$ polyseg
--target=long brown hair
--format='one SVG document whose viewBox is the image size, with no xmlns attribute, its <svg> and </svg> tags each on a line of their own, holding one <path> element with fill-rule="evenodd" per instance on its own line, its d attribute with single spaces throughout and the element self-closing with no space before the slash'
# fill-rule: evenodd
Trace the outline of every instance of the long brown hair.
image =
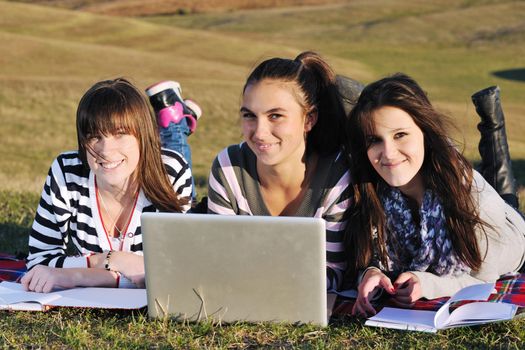
<svg viewBox="0 0 525 350">
<path fill-rule="evenodd" d="M 84 95 L 81 99 L 78 107 L 76 120 L 79 155 L 85 167 L 89 167 L 87 160 L 87 152 L 94 153 L 88 144 L 90 137 L 94 135 L 110 135 L 122 131 L 135 136 L 139 142 L 140 157 L 138 165 L 133 175 L 140 189 L 144 191 L 145 196 L 161 211 L 181 212 L 183 205 L 187 203 L 188 199 L 178 197 L 170 182 L 161 157 L 160 139 L 155 119 L 143 94 L 132 84 L 124 78 L 101 81 L 93 85 Z"/>
<path fill-rule="evenodd" d="M 340 149 L 344 135 L 344 126 L 345 114 L 337 87 L 335 74 L 326 61 L 318 53 L 306 51 L 300 54 L 294 59 L 272 58 L 262 62 L 254 69 L 247 79 L 243 90 L 243 94 L 248 85 L 267 79 L 276 80 L 295 83 L 305 98 L 298 98 L 298 102 L 305 112 L 315 108 L 317 112 L 317 122 L 307 134 L 306 145 L 306 155 L 315 152 L 321 155 L 333 153 Z"/>
<path fill-rule="evenodd" d="M 446 219 L 446 223 L 454 251 L 460 260 L 475 271 L 480 268 L 482 259 L 474 228 L 485 225 L 479 216 L 479 211 L 471 194 L 473 175 L 472 167 L 466 159 L 457 149 L 446 132 L 451 125 L 449 118 L 435 109 L 422 89 L 413 79 L 406 75 L 399 73 L 370 84 L 363 90 L 356 105 L 351 112 L 346 127 L 351 158 L 351 165 L 355 194 L 355 205 L 350 215 L 345 240 L 349 265 L 349 276 L 356 277 L 358 270 L 370 266 L 374 253 L 382 265 L 386 267 L 386 217 L 379 195 L 383 186 L 388 186 L 372 167 L 367 155 L 368 143 L 366 136 L 374 133 L 373 112 L 382 107 L 387 106 L 398 108 L 408 113 L 424 134 L 425 156 L 421 171 L 426 187 L 435 193 L 442 202 Z"/>
</svg>

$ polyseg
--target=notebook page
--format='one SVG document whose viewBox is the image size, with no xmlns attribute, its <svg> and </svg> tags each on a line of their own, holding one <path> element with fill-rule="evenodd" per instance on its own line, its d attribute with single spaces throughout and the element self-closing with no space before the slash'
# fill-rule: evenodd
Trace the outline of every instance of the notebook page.
<svg viewBox="0 0 525 350">
<path fill-rule="evenodd" d="M 371 321 L 384 322 L 405 325 L 417 325 L 429 328 L 434 328 L 434 317 L 436 313 L 434 311 L 422 310 L 415 310 L 384 307 L 379 313 L 368 319 Z"/>
</svg>

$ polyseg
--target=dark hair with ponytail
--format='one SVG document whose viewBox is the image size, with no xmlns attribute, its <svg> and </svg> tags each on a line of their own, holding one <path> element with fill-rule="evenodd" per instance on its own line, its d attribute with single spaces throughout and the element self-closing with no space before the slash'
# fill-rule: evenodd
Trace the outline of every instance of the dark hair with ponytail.
<svg viewBox="0 0 525 350">
<path fill-rule="evenodd" d="M 265 79 L 276 80 L 295 83 L 301 92 L 304 98 L 298 100 L 305 112 L 317 110 L 317 121 L 307 136 L 306 149 L 306 155 L 316 151 L 320 155 L 333 153 L 340 149 L 343 142 L 343 135 L 345 115 L 336 84 L 336 76 L 330 66 L 317 53 L 306 51 L 298 55 L 294 60 L 281 58 L 271 58 L 259 64 L 249 76 L 243 89 L 243 94 L 248 85 L 256 83 Z"/>
</svg>

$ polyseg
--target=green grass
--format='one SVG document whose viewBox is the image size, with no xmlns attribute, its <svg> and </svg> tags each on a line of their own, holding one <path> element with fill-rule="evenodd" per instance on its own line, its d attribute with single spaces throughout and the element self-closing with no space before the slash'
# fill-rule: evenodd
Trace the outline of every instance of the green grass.
<svg viewBox="0 0 525 350">
<path fill-rule="evenodd" d="M 298 326 L 278 324 L 245 324 L 219 325 L 208 322 L 196 324 L 182 324 L 167 320 L 152 321 L 148 319 L 144 312 L 124 312 L 118 313 L 98 310 L 64 309 L 49 311 L 45 313 L 0 313 L 0 327 L 7 330 L 0 339 L 0 343 L 5 347 L 16 348 L 24 347 L 33 348 L 43 347 L 76 349 L 85 348 L 109 349 L 114 347 L 141 349 L 145 348 L 242 349 L 277 348 L 331 349 L 356 348 L 363 349 L 421 348 L 430 349 L 462 349 L 485 348 L 518 349 L 523 346 L 521 339 L 524 335 L 522 321 L 443 331 L 438 334 L 407 333 L 389 330 L 365 328 L 359 321 L 339 320 L 325 329 L 307 325 Z"/>
<path fill-rule="evenodd" d="M 0 252 L 6 252 L 14 254 L 27 254 L 27 245 L 29 232 L 35 213 L 39 198 L 39 194 L 28 192 L 19 193 L 8 191 L 0 191 Z"/>
<path fill-rule="evenodd" d="M 525 2 L 506 0 L 448 0 L 438 1 L 355 0 L 318 6 L 132 18 L 119 18 L 0 0 L 0 146 L 0 251 L 26 254 L 28 234 L 43 183 L 52 160 L 59 152 L 76 148 L 74 123 L 76 106 L 84 91 L 98 80 L 122 76 L 129 77 L 142 89 L 159 80 L 176 79 L 182 84 L 184 97 L 196 100 L 205 112 L 196 133 L 190 138 L 193 154 L 194 171 L 202 196 L 212 158 L 226 145 L 239 141 L 238 111 L 241 89 L 247 74 L 260 59 L 276 56 L 292 57 L 301 51 L 310 49 L 320 52 L 338 71 L 367 83 L 395 71 L 403 71 L 413 76 L 421 83 L 437 106 L 453 115 L 459 130 L 455 137 L 464 141 L 466 156 L 477 162 L 477 117 L 470 99 L 472 93 L 490 85 L 500 85 L 515 173 L 520 184 L 525 184 L 525 82 L 515 75 L 515 80 L 500 78 L 495 72 L 514 69 L 525 69 Z M 0 348 L 113 348 L 117 346 L 128 348 L 350 348 L 524 348 L 525 321 L 519 321 L 446 331 L 433 335 L 366 328 L 356 319 L 341 319 L 325 329 L 308 326 L 280 325 L 247 325 L 187 324 L 147 320 L 143 312 L 121 312 L 64 309 L 46 313 L 0 312 Z M 521 201 L 524 210 L 525 198 L 522 194 Z"/>
<path fill-rule="evenodd" d="M 16 312 L 0 311 L 0 347 L 11 348 L 62 348 L 71 349 L 94 348 L 193 348 L 241 349 L 276 348 L 337 349 L 355 347 L 366 349 L 417 348 L 444 348 L 457 349 L 490 348 L 518 349 L 524 347 L 525 331 L 525 319 L 483 326 L 448 330 L 440 332 L 436 335 L 364 327 L 361 321 L 350 317 L 340 317 L 333 319 L 329 327 L 321 328 L 310 325 L 270 324 L 249 324 L 243 323 L 224 325 L 211 322 L 195 323 L 180 323 L 170 320 L 149 320 L 145 310 L 116 312 L 112 311 L 62 308 L 44 312 Z M 0 191 L 0 246 L 2 251 L 27 253 L 27 238 L 38 200 L 37 194 Z"/>
</svg>

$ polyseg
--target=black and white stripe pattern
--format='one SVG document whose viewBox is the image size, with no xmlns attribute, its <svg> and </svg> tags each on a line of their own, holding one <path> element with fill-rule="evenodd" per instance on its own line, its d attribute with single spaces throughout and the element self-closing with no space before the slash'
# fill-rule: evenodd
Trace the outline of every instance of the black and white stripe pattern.
<svg viewBox="0 0 525 350">
<path fill-rule="evenodd" d="M 77 151 L 60 154 L 51 165 L 44 187 L 29 238 L 29 253 L 27 265 L 29 269 L 38 264 L 48 265 L 54 267 L 87 267 L 86 256 L 92 253 L 101 252 L 121 248 L 113 246 L 102 225 L 96 199 L 93 173 L 88 168 L 83 167 Z M 187 163 L 182 156 L 174 151 L 163 149 L 162 154 L 163 161 L 174 189 L 181 197 L 190 197 L 192 192 L 191 173 Z M 144 195 L 141 190 L 122 244 L 121 250 L 142 253 L 142 240 L 140 218 L 142 212 L 158 211 Z M 76 248 L 77 254 L 73 256 L 66 254 L 66 248 L 69 241 Z M 189 204 L 183 208 L 185 212 L 189 209 Z"/>
</svg>

